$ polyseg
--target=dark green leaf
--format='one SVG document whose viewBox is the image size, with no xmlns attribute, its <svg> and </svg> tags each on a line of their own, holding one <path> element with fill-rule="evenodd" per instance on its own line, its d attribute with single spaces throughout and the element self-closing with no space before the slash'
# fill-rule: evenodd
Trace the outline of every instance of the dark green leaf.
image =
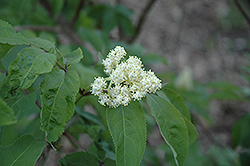
<svg viewBox="0 0 250 166">
<path fill-rule="evenodd" d="M 8 44 L 4 44 L 0 43 L 0 59 L 6 55 L 7 53 L 13 46 Z"/>
<path fill-rule="evenodd" d="M 2 98 L 0 98 L 0 125 L 9 125 L 17 122 L 17 120 L 14 114 L 14 111 L 4 102 Z"/>
<path fill-rule="evenodd" d="M 14 46 L 6 55 L 7 56 L 5 56 L 1 59 L 2 63 L 6 70 L 7 70 L 12 62 L 17 58 L 17 54 L 23 49 L 29 47 L 25 45 L 16 45 L 18 46 Z"/>
<path fill-rule="evenodd" d="M 40 74 L 47 73 L 51 71 L 55 63 L 56 59 L 55 55 L 48 53 L 46 53 L 42 50 L 37 48 L 31 47 L 27 48 L 26 48 L 19 52 L 18 56 L 16 60 L 12 62 L 9 68 L 8 82 L 12 90 L 25 89 L 29 88 L 38 76 Z"/>
<path fill-rule="evenodd" d="M 68 155 L 67 155 L 61 159 L 59 161 L 60 166 L 98 166 L 99 164 L 98 160 L 97 159 L 94 155 L 84 152 L 74 152 L 76 153 L 72 153 Z"/>
<path fill-rule="evenodd" d="M 41 154 L 43 149 L 46 145 L 44 141 L 42 141 L 38 140 L 30 135 L 25 135 L 16 140 L 12 145 L 5 147 L 0 147 L 0 165 L 5 166 L 31 166 L 35 165 L 36 161 L 39 157 Z"/>
<path fill-rule="evenodd" d="M 117 108 L 107 109 L 106 115 L 107 117 L 107 123 L 112 136 L 115 147 L 116 158 L 116 162 L 118 166 L 138 166 L 141 160 L 145 149 L 146 141 L 146 128 L 144 111 L 143 111 L 139 102 L 132 102 L 127 106 L 121 106 Z"/>
<path fill-rule="evenodd" d="M 161 134 L 163 137 L 165 141 L 170 147 L 172 151 L 177 165 L 183 165 L 184 162 L 188 152 L 189 142 L 188 132 L 187 127 L 183 118 L 183 117 L 180 112 L 179 113 L 171 103 L 165 99 L 153 94 L 148 94 L 147 97 L 147 103 L 150 107 L 151 114 L 154 116 L 157 123 L 160 129 Z"/>
<path fill-rule="evenodd" d="M 144 64 L 151 64 L 162 63 L 166 65 L 168 64 L 167 60 L 165 59 L 166 58 L 160 55 L 154 54 L 148 54 L 144 56 L 142 56 L 143 65 Z"/>
<path fill-rule="evenodd" d="M 0 43 L 6 44 L 7 42 L 10 45 L 21 45 L 25 44 L 28 45 L 29 43 L 29 41 L 19 33 L 16 33 L 16 32 L 12 26 L 8 23 L 2 20 L 0 20 L 0 34 L 1 38 L 0 39 Z"/>
<path fill-rule="evenodd" d="M 15 100 L 8 103 L 9 106 L 14 110 L 15 116 L 16 116 L 18 120 L 20 120 L 24 117 L 29 114 L 34 113 L 34 108 L 33 110 L 34 106 L 38 107 L 35 105 L 36 95 L 35 93 L 32 93 L 24 96 L 21 96 L 21 97 Z"/>
<path fill-rule="evenodd" d="M 95 31 L 91 30 L 83 29 L 81 29 L 79 33 L 80 33 L 80 35 L 88 41 L 97 51 L 102 52 L 103 47 L 103 43 L 102 40 Z"/>
<path fill-rule="evenodd" d="M 250 114 L 248 114 L 242 117 L 238 120 L 237 120 L 233 126 L 232 136 L 233 140 L 233 146 L 235 147 L 239 145 L 240 145 L 246 148 L 250 148 L 250 134 L 249 130 L 250 122 Z"/>
<path fill-rule="evenodd" d="M 162 90 L 168 98 L 170 101 L 179 112 L 189 120 L 191 120 L 189 110 L 188 110 L 184 101 L 180 95 L 173 90 L 168 88 L 163 88 Z"/>
<path fill-rule="evenodd" d="M 79 48 L 74 51 L 64 56 L 65 60 L 66 58 L 67 65 L 74 64 L 79 63 L 77 62 L 81 62 L 80 61 L 83 57 L 82 51 L 81 48 Z"/>
<path fill-rule="evenodd" d="M 77 93 L 79 89 L 79 78 L 76 72 L 70 70 L 66 73 L 62 70 L 57 69 L 59 68 L 54 68 L 51 73 L 44 75 L 44 79 L 41 85 L 42 94 L 41 95 L 42 104 L 41 121 L 41 129 L 46 131 L 47 139 L 49 142 L 53 142 L 57 140 L 64 130 L 66 124 L 73 114 L 75 109 L 75 98 Z"/>
<path fill-rule="evenodd" d="M 47 51 L 49 51 L 55 47 L 55 45 L 50 41 L 45 39 L 37 38 L 30 38 L 32 39 L 28 39 L 31 45 L 41 48 Z"/>
</svg>

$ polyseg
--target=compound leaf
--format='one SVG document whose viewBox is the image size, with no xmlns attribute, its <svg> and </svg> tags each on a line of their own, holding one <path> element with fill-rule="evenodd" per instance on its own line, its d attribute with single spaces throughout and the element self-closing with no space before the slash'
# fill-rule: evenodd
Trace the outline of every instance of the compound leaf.
<svg viewBox="0 0 250 166">
<path fill-rule="evenodd" d="M 153 94 L 147 94 L 147 103 L 150 107 L 151 114 L 153 115 L 160 129 L 161 134 L 163 137 L 165 141 L 170 147 L 173 153 L 175 161 L 177 165 L 183 165 L 184 162 L 188 152 L 189 144 L 189 139 L 187 127 L 183 118 L 180 112 L 178 112 L 175 108 L 170 102 L 163 98 Z"/>
<path fill-rule="evenodd" d="M 117 108 L 107 109 L 106 115 L 107 117 L 107 123 L 112 136 L 115 147 L 116 158 L 116 162 L 118 166 L 138 166 L 141 160 L 145 149 L 146 141 L 146 132 L 145 115 L 143 111 L 139 102 L 132 102 L 127 106 L 121 106 Z"/>
<path fill-rule="evenodd" d="M 12 166 L 31 166 L 35 165 L 35 164 L 37 160 L 41 154 L 43 149 L 46 145 L 44 141 L 41 141 L 37 139 L 30 135 L 25 135 L 16 140 L 12 145 L 4 147 L 0 147 L 0 165 L 5 166 L 5 165 Z"/>
<path fill-rule="evenodd" d="M 68 155 L 67 155 L 61 159 L 59 161 L 60 166 L 98 166 L 99 164 L 98 159 L 92 154 L 84 152 L 74 152 L 76 153 L 72 153 Z"/>
<path fill-rule="evenodd" d="M 17 120 L 14 114 L 14 111 L 5 103 L 1 97 L 0 98 L 0 125 L 9 125 L 17 122 Z"/>
<path fill-rule="evenodd" d="M 18 55 L 17 59 L 12 62 L 9 68 L 8 83 L 12 90 L 26 89 L 30 87 L 35 80 L 40 74 L 47 73 L 51 71 L 56 61 L 56 56 L 52 54 L 44 52 L 44 51 L 38 48 L 30 47 L 29 47 L 20 51 Z"/>
<path fill-rule="evenodd" d="M 9 23 L 2 20 L 0 20 L 0 34 L 1 38 L 0 39 L 0 43 L 6 44 L 7 42 L 10 45 L 21 45 L 26 44 L 24 45 L 29 45 L 29 41 L 23 36 L 22 35 L 22 34 L 16 32 L 14 29 Z"/>
<path fill-rule="evenodd" d="M 54 68 L 51 73 L 44 75 L 44 79 L 41 85 L 42 94 L 41 95 L 42 104 L 41 121 L 41 129 L 45 131 L 47 135 L 47 139 L 49 142 L 53 142 L 57 140 L 64 130 L 65 126 L 67 122 L 72 116 L 74 112 L 75 108 L 75 98 L 79 88 L 79 78 L 76 72 L 70 70 L 66 73 L 62 70 L 57 69 L 59 68 Z"/>
</svg>

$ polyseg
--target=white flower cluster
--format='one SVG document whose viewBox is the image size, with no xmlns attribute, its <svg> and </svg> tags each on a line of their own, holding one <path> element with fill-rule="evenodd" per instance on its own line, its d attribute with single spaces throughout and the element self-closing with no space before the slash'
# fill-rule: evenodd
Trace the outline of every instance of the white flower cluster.
<svg viewBox="0 0 250 166">
<path fill-rule="evenodd" d="M 161 80 L 155 76 L 154 72 L 150 71 L 145 71 L 142 64 L 141 60 L 135 56 L 131 56 L 125 61 L 121 63 L 121 59 L 126 56 L 126 52 L 122 46 L 116 46 L 115 49 L 111 50 L 107 57 L 103 62 L 105 69 L 104 71 L 110 76 L 106 78 L 101 77 L 95 78 L 95 80 L 92 84 L 92 94 L 99 96 L 99 101 L 101 105 L 112 107 L 117 107 L 121 104 L 125 106 L 128 105 L 131 100 L 140 100 L 148 93 L 154 93 L 161 88 Z"/>
</svg>

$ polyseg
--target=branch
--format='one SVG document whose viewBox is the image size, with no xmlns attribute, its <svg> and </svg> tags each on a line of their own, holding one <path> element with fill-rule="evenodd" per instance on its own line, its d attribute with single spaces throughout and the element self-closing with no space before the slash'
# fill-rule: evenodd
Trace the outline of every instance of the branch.
<svg viewBox="0 0 250 166">
<path fill-rule="evenodd" d="M 141 31 L 141 29 L 146 19 L 147 14 L 148 16 L 149 11 L 153 6 L 153 4 L 158 0 L 149 0 L 147 4 L 146 5 L 146 6 L 142 12 L 139 18 L 139 19 L 138 23 L 136 27 L 135 34 L 133 36 L 128 42 L 131 43 L 137 38 Z"/>
<path fill-rule="evenodd" d="M 74 143 L 79 147 L 88 153 L 90 153 L 87 149 L 82 146 L 77 140 L 68 133 L 66 131 L 62 134 L 65 135 L 67 137 Z"/>
<path fill-rule="evenodd" d="M 84 0 L 79 0 L 79 1 L 78 7 L 73 17 L 70 22 L 72 26 L 74 25 L 80 14 L 81 10 L 84 6 Z"/>
<path fill-rule="evenodd" d="M 49 13 L 50 17 L 54 18 L 54 14 L 50 3 L 46 0 L 39 0 L 40 3 L 43 7 L 44 5 L 44 7 L 48 12 Z"/>
<path fill-rule="evenodd" d="M 245 12 L 243 8 L 239 2 L 238 0 L 234 0 L 234 2 L 237 7 L 241 13 L 245 18 L 247 22 L 249 25 L 250 27 L 250 19 L 246 12 Z"/>
</svg>

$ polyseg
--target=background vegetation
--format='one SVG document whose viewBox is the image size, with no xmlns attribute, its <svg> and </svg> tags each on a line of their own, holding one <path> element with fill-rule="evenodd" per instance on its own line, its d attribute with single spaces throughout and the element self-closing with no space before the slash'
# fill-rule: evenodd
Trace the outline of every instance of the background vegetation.
<svg viewBox="0 0 250 166">
<path fill-rule="evenodd" d="M 249 4 L 245 1 L 205 1 L 191 0 L 179 2 L 172 0 L 161 0 L 135 1 L 104 1 L 81 0 L 77 1 L 65 0 L 0 0 L 0 19 L 7 21 L 14 26 L 15 30 L 29 38 L 39 37 L 55 43 L 59 50 L 66 53 L 74 50 L 80 46 L 83 51 L 84 57 L 80 64 L 74 66 L 81 79 L 81 87 L 85 87 L 93 81 L 93 76 L 102 75 L 100 60 L 102 55 L 106 55 L 108 51 L 116 45 L 123 45 L 130 54 L 140 56 L 147 69 L 151 68 L 156 71 L 158 76 L 182 95 L 191 113 L 193 122 L 199 133 L 198 140 L 190 147 L 188 156 L 184 165 L 248 165 L 250 161 L 250 133 L 249 129 L 250 121 L 249 106 L 250 84 L 249 41 Z M 81 125 L 74 124 L 68 128 L 69 133 L 91 151 L 97 151 L 98 146 L 109 148 L 106 142 L 97 143 L 99 138 L 107 136 L 107 131 L 102 124 L 105 108 L 99 105 L 94 97 L 82 98 L 78 103 L 75 115 L 69 123 L 81 120 Z M 152 117 L 147 116 L 148 125 L 148 145 L 141 165 L 174 165 L 174 161 L 170 150 L 164 142 Z M 34 107 L 30 108 L 32 114 L 15 124 L 0 128 L 0 145 L 5 146 L 10 144 L 21 135 L 29 133 L 39 138 L 44 138 L 44 133 L 36 129 L 40 127 L 39 114 L 39 108 L 34 103 Z M 57 165 L 57 161 L 64 155 L 77 150 L 76 146 L 70 142 L 66 134 L 54 145 L 61 153 L 57 153 L 48 145 L 36 165 Z M 5 75 L 10 64 L 16 57 L 16 52 L 20 50 L 25 46 L 15 46 L 1 61 L 0 66 L 2 74 L 0 76 Z M 0 97 L 5 95 L 4 87 L 0 85 Z M 111 159 L 104 165 L 113 165 Z M 35 86 L 41 85 L 37 79 Z"/>
</svg>

